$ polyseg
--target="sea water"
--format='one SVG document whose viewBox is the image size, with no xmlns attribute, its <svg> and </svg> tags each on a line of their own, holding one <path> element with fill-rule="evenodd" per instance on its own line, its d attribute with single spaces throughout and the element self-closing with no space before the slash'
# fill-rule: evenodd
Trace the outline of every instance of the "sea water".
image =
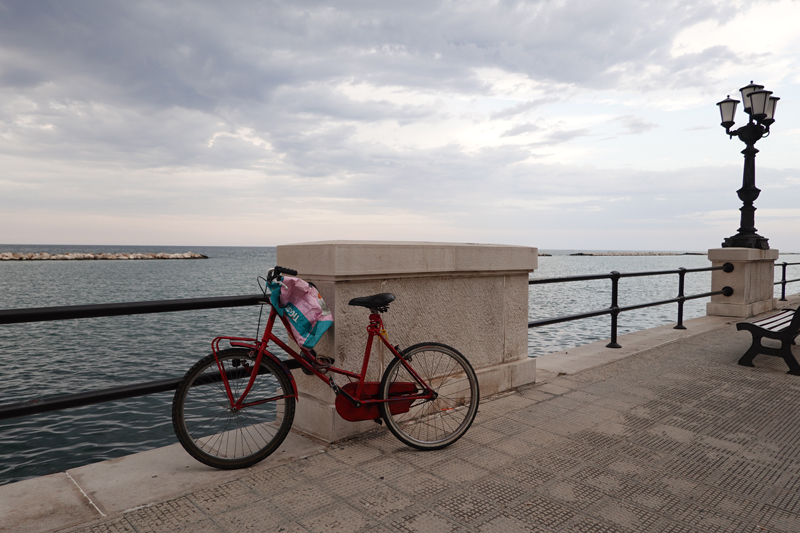
<svg viewBox="0 0 800 533">
<path fill-rule="evenodd" d="M 260 307 L 248 307 L 21 324 L 0 326 L 0 387 L 2 404 L 182 376 L 194 362 L 210 352 L 210 341 L 219 334 L 255 337 Z M 84 246 L 1 246 L 0 251 L 33 252 L 197 252 L 209 257 L 205 260 L 152 260 L 0 262 L 0 309 L 258 294 L 257 278 L 276 262 L 276 248 Z M 0 421 L 0 485 L 175 443 L 171 422 L 171 392 Z M 711 265 L 704 255 L 656 256 L 572 256 L 570 251 L 548 251 L 552 256 L 539 258 L 539 267 L 532 277 L 562 276 L 707 267 Z M 611 302 L 611 280 L 530 286 L 530 321 L 608 308 Z M 529 356 L 537 356 L 610 337 L 609 316 L 529 329 Z M 678 275 L 620 279 L 619 305 L 630 305 L 677 297 Z M 676 322 L 677 303 L 620 314 L 619 334 Z M 685 295 L 710 291 L 710 273 L 687 274 Z M 707 298 L 686 303 L 684 320 L 704 315 Z"/>
</svg>

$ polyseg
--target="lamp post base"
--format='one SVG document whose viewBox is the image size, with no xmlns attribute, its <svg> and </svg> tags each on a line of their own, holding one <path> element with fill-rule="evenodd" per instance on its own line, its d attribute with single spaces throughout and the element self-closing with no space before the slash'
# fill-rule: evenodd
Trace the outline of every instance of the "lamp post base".
<svg viewBox="0 0 800 533">
<path fill-rule="evenodd" d="M 725 239 L 721 246 L 724 248 L 738 247 L 745 248 L 749 248 L 769 250 L 768 239 L 752 232 L 751 234 L 739 234 L 726 238 Z"/>
</svg>

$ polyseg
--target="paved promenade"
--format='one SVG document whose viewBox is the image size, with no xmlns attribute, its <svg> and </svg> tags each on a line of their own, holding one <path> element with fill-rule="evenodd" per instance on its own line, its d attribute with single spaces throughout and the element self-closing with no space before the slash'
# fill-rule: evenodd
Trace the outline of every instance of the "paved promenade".
<svg viewBox="0 0 800 533">
<path fill-rule="evenodd" d="M 549 380 L 482 403 L 475 425 L 457 444 L 438 452 L 419 452 L 403 446 L 384 429 L 341 444 L 317 448 L 307 457 L 236 473 L 208 473 L 207 485 L 127 511 L 107 512 L 107 516 L 60 532 L 153 532 L 157 531 L 236 532 L 263 531 L 312 532 L 626 532 L 701 533 L 724 532 L 799 532 L 800 522 L 800 377 L 787 375 L 783 360 L 760 355 L 751 369 L 735 364 L 749 345 L 749 335 L 721 322 L 715 329 L 606 364 Z"/>
</svg>

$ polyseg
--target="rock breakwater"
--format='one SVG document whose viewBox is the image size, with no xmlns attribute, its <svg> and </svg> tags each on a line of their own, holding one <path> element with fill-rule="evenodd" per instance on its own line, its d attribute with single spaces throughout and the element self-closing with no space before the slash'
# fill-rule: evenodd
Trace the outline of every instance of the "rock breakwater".
<svg viewBox="0 0 800 533">
<path fill-rule="evenodd" d="M 184 253 L 81 253 L 73 252 L 52 254 L 45 252 L 24 253 L 10 252 L 4 252 L 0 253 L 0 261 L 30 261 L 53 260 L 143 260 L 166 259 L 207 259 L 207 256 L 189 251 Z"/>
</svg>

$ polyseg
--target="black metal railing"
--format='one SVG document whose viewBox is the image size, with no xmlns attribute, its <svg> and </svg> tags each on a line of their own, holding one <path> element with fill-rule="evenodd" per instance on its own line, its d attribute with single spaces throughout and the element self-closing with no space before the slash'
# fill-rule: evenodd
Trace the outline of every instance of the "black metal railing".
<svg viewBox="0 0 800 533">
<path fill-rule="evenodd" d="M 774 265 L 782 268 L 782 277 L 781 281 L 775 282 L 774 285 L 781 285 L 781 296 L 780 301 L 787 301 L 786 296 L 786 285 L 789 283 L 800 282 L 800 278 L 789 280 L 786 279 L 787 271 L 787 266 L 791 266 L 800 265 L 800 262 L 791 263 L 783 262 L 784 263 Z"/>
<path fill-rule="evenodd" d="M 605 315 L 611 315 L 611 332 L 609 348 L 622 348 L 617 341 L 617 329 L 618 315 L 623 312 L 674 303 L 678 304 L 677 324 L 674 329 L 687 329 L 683 324 L 683 313 L 685 301 L 719 295 L 729 296 L 733 294 L 733 289 L 727 285 L 721 290 L 688 296 L 684 295 L 685 277 L 686 273 L 706 272 L 720 270 L 730 274 L 734 269 L 734 265 L 726 262 L 723 266 L 690 269 L 682 268 L 675 270 L 622 273 L 615 271 L 605 274 L 558 277 L 554 278 L 530 279 L 528 285 L 534 285 L 583 281 L 608 279 L 612 281 L 611 304 L 609 308 L 572 315 L 532 321 L 528 323 L 528 328 L 537 327 Z M 620 307 L 618 303 L 619 279 L 625 278 L 666 275 L 679 275 L 678 296 L 671 299 Z"/>
<path fill-rule="evenodd" d="M 733 272 L 733 265 L 727 262 L 724 266 L 693 269 L 681 268 L 677 270 L 626 273 L 612 272 L 607 274 L 576 276 L 529 280 L 529 285 L 608 279 L 612 280 L 612 299 L 610 308 L 595 311 L 529 322 L 529 328 L 611 314 L 611 341 L 607 346 L 618 348 L 617 337 L 617 317 L 621 312 L 674 303 L 678 303 L 678 313 L 676 329 L 685 329 L 683 322 L 683 306 L 685 301 L 721 294 L 729 297 L 733 292 L 729 286 L 721 290 L 688 296 L 684 296 L 684 280 L 687 273 L 704 272 L 718 270 Z M 247 306 L 256 305 L 264 300 L 264 295 L 252 295 L 87 305 L 0 310 L 0 325 L 85 318 L 92 318 Z M 0 420 L 89 405 L 168 391 L 176 389 L 182 377 L 165 379 L 43 399 L 39 398 L 11 404 L 0 405 Z M 618 303 L 619 280 L 623 278 L 664 275 L 679 274 L 678 296 L 672 299 L 620 307 Z M 800 280 L 786 280 L 786 266 L 796 265 L 800 263 L 783 263 L 783 279 L 775 284 L 783 284 L 785 295 L 785 284 Z"/>
<path fill-rule="evenodd" d="M 234 296 L 119 303 L 0 310 L 0 325 L 61 320 L 104 317 L 236 307 L 256 305 L 265 300 L 263 295 Z M 176 389 L 182 377 L 171 378 L 43 399 L 38 398 L 12 404 L 0 405 L 0 420 L 95 404 L 168 391 Z"/>
</svg>

